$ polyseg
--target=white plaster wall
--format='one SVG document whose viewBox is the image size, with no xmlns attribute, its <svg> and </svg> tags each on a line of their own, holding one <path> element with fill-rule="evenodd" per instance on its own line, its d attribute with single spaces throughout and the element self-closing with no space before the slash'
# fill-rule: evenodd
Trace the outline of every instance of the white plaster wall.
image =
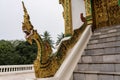
<svg viewBox="0 0 120 80">
<path fill-rule="evenodd" d="M 80 13 L 83 13 L 84 17 L 85 15 L 85 5 L 84 0 L 71 0 L 71 5 L 72 3 L 71 7 L 72 6 L 71 10 L 72 8 L 72 21 L 73 29 L 76 29 L 80 27 L 83 23 L 80 18 Z"/>
</svg>

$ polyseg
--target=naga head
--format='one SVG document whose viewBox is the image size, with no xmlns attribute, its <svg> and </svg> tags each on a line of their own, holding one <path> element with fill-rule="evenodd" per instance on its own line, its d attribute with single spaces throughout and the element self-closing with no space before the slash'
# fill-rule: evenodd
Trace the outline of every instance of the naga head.
<svg viewBox="0 0 120 80">
<path fill-rule="evenodd" d="M 30 27 L 32 26 L 26 25 L 24 22 L 22 25 L 22 29 L 25 34 L 25 37 L 27 41 L 31 44 L 32 44 L 32 41 L 33 37 L 32 39 L 33 33 L 34 30 Z"/>
<path fill-rule="evenodd" d="M 27 41 L 31 44 L 32 44 L 32 42 L 35 37 L 37 33 L 37 31 L 33 29 L 33 27 L 30 21 L 30 18 L 28 12 L 27 14 L 27 9 L 25 7 L 23 1 L 22 3 L 24 11 L 24 20 L 22 24 L 22 29 L 26 36 L 25 37 Z"/>
</svg>

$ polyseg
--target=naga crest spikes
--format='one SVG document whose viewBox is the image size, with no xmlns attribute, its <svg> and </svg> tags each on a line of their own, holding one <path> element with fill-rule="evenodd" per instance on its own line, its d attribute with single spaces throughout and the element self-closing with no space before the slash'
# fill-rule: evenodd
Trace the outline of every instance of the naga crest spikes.
<svg viewBox="0 0 120 80">
<path fill-rule="evenodd" d="M 29 15 L 25 6 L 23 0 L 22 3 L 24 14 L 24 23 L 29 22 L 30 22 L 30 19 Z M 31 24 L 32 23 L 30 23 L 30 24 Z"/>
<path fill-rule="evenodd" d="M 33 26 L 30 21 L 30 18 L 26 8 L 23 1 L 22 0 L 22 4 L 24 13 L 24 21 L 22 23 L 22 28 L 23 32 L 27 35 L 25 37 L 29 43 L 32 43 L 31 36 L 32 36 L 34 31 Z"/>
<path fill-rule="evenodd" d="M 24 9 L 24 14 L 28 13 L 27 12 L 27 10 L 25 6 L 23 1 L 22 0 L 23 11 Z"/>
</svg>

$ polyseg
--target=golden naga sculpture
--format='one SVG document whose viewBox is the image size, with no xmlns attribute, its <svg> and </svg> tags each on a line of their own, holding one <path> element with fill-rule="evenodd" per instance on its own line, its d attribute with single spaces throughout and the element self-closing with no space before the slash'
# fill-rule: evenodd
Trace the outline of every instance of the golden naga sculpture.
<svg viewBox="0 0 120 80">
<path fill-rule="evenodd" d="M 38 78 L 43 78 L 50 77 L 54 76 L 54 75 L 57 71 L 61 65 L 65 58 L 68 51 L 71 50 L 71 49 L 75 44 L 78 40 L 80 36 L 80 35 L 84 29 L 86 27 L 83 27 L 79 29 L 75 30 L 73 36 L 69 39 L 61 42 L 61 44 L 60 44 L 58 49 L 56 53 L 53 54 L 52 51 L 52 49 L 49 43 L 48 42 L 44 42 L 41 37 L 37 32 L 37 30 L 34 30 L 33 25 L 31 24 L 29 15 L 26 8 L 25 7 L 24 3 L 22 2 L 23 7 L 24 11 L 24 20 L 22 24 L 22 29 L 23 31 L 26 35 L 26 39 L 31 45 L 33 40 L 36 42 L 38 48 L 37 55 L 36 60 L 35 58 L 34 64 L 35 76 Z M 87 24 L 82 25 L 84 26 Z"/>
</svg>

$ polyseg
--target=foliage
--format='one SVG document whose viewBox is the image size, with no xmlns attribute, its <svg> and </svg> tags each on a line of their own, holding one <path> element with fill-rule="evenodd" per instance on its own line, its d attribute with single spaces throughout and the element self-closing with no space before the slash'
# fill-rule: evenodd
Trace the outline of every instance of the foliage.
<svg viewBox="0 0 120 80">
<path fill-rule="evenodd" d="M 24 41 L 21 43 L 17 46 L 16 45 L 16 50 L 19 55 L 21 56 L 20 60 L 21 60 L 20 64 L 32 64 L 36 57 L 37 51 L 37 47 L 35 42 L 34 41 L 32 45 L 31 46 L 28 42 Z"/>
<path fill-rule="evenodd" d="M 19 44 L 23 42 L 23 40 L 10 40 L 10 41 L 14 47 L 18 46 Z"/>
<path fill-rule="evenodd" d="M 59 34 L 61 35 L 58 34 L 56 45 L 58 45 L 64 37 L 65 37 L 63 33 Z"/>
<path fill-rule="evenodd" d="M 11 44 L 11 42 L 3 40 L 1 40 L 0 43 L 0 65 L 6 65 L 17 64 L 18 59 L 19 61 L 20 56 L 17 54 L 16 54 L 14 46 Z"/>
<path fill-rule="evenodd" d="M 37 53 L 37 46 L 35 42 L 33 40 L 33 44 L 31 46 L 27 41 L 19 40 L 9 40 L 11 41 L 4 40 L 0 40 L 0 65 L 12 65 L 27 64 L 32 64 L 36 57 Z M 46 41 L 50 43 L 50 44 L 54 49 L 53 43 L 54 45 L 54 41 L 52 40 L 49 32 L 45 31 L 43 35 L 42 36 L 43 41 L 46 42 Z"/>
<path fill-rule="evenodd" d="M 49 32 L 45 31 L 42 36 L 44 38 L 42 38 L 44 42 L 48 42 L 51 46 L 53 48 L 54 48 L 53 43 L 54 45 L 54 41 L 50 38 L 52 38 Z"/>
<path fill-rule="evenodd" d="M 34 42 L 32 46 L 30 45 L 25 41 L 18 41 L 20 40 L 10 41 L 0 40 L 0 65 L 13 65 L 17 64 L 15 65 L 20 64 L 32 64 L 35 58 L 36 58 L 37 48 L 36 44 Z"/>
</svg>

